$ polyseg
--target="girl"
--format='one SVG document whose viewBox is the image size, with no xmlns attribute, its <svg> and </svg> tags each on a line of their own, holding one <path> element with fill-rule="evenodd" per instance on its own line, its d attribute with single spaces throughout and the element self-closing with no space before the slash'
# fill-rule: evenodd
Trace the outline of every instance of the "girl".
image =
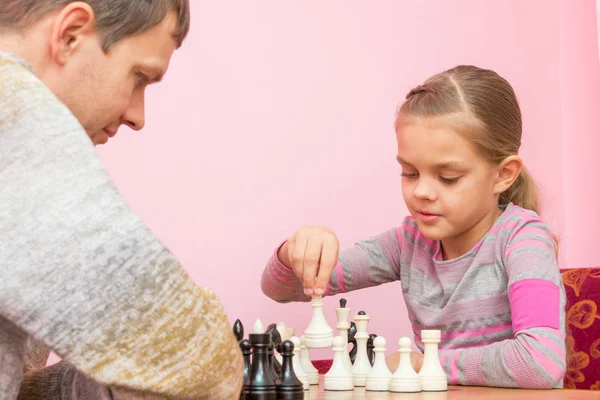
<svg viewBox="0 0 600 400">
<path fill-rule="evenodd" d="M 565 370 L 565 296 L 556 256 L 556 241 L 547 223 L 540 217 L 537 188 L 517 153 L 521 143 L 522 122 L 519 105 L 511 85 L 495 72 L 471 66 L 459 66 L 434 76 L 409 92 L 396 117 L 397 159 L 401 167 L 403 197 L 410 214 L 399 226 L 338 253 L 338 241 L 334 232 L 326 227 L 312 226 L 301 228 L 279 247 L 262 274 L 262 291 L 277 302 L 308 301 L 313 293 L 327 296 L 400 280 L 417 346 L 424 350 L 419 334 L 422 329 L 441 329 L 440 358 L 450 384 L 547 389 L 562 387 Z M 418 370 L 419 356 L 412 359 Z"/>
</svg>

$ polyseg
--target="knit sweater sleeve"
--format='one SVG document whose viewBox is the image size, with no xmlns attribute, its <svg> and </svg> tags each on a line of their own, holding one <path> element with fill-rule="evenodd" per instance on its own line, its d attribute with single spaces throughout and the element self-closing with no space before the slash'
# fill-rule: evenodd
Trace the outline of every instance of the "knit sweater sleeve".
<svg viewBox="0 0 600 400">
<path fill-rule="evenodd" d="M 0 223 L 0 264 L 2 268 L 0 283 L 0 316 L 57 353 L 63 360 L 83 375 L 134 398 L 167 398 L 171 399 L 234 398 L 240 393 L 244 361 L 226 315 L 216 294 L 208 288 L 195 285 L 179 263 L 130 209 L 113 185 L 85 132 L 67 108 L 24 66 L 4 57 L 0 57 Z M 16 361 L 13 371 L 10 365 L 0 365 L 0 376 L 16 376 L 9 391 L 20 384 L 24 363 Z"/>
<path fill-rule="evenodd" d="M 358 242 L 352 247 L 340 251 L 337 264 L 334 268 L 324 296 L 334 295 L 398 280 L 400 276 L 400 242 L 401 228 L 393 228 L 376 236 Z M 277 257 L 277 248 L 263 271 L 261 282 L 262 292 L 274 300 L 283 303 L 294 301 L 310 301 L 310 297 L 304 294 L 301 281 L 295 276 L 293 271 L 282 264 Z"/>
<path fill-rule="evenodd" d="M 549 227 L 538 218 L 530 218 L 513 230 L 499 256 L 503 258 L 508 278 L 508 292 L 510 304 L 513 334 L 512 338 L 480 347 L 440 350 L 440 360 L 445 366 L 449 381 L 454 384 L 543 389 L 562 387 L 562 380 L 566 370 L 564 325 L 565 296 L 555 254 L 553 241 Z"/>
</svg>

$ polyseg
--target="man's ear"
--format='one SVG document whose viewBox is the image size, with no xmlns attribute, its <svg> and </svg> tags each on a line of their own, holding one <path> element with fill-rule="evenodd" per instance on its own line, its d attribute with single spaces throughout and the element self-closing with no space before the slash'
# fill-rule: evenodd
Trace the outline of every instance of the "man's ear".
<svg viewBox="0 0 600 400">
<path fill-rule="evenodd" d="M 95 13 L 89 4 L 79 1 L 70 3 L 62 9 L 57 16 L 53 27 L 51 41 L 51 54 L 53 59 L 60 65 L 64 65 L 72 54 L 74 54 L 80 47 L 82 42 L 86 36 L 95 31 Z"/>
<path fill-rule="evenodd" d="M 494 193 L 497 194 L 503 193 L 505 191 L 513 184 L 518 177 L 521 171 L 523 164 L 522 160 L 518 155 L 513 155 L 504 159 L 497 167 L 497 172 L 496 181 L 494 185 Z"/>
</svg>

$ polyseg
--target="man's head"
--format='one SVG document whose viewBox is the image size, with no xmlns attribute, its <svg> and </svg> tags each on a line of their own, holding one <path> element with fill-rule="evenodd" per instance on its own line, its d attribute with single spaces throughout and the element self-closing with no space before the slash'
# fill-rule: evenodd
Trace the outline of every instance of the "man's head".
<svg viewBox="0 0 600 400">
<path fill-rule="evenodd" d="M 16 53 L 30 62 L 38 75 L 79 120 L 95 144 L 105 143 L 109 137 L 114 135 L 121 124 L 126 124 L 137 131 L 144 126 L 144 92 L 147 85 L 160 80 L 165 73 L 174 50 L 179 47 L 187 34 L 190 21 L 189 0 L 3 0 L 4 4 L 0 9 L 0 50 Z"/>
</svg>

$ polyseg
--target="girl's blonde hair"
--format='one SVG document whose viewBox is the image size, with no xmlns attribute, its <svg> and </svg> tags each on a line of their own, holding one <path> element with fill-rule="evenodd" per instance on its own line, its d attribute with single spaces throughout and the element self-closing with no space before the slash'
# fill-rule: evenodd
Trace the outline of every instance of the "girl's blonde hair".
<svg viewBox="0 0 600 400">
<path fill-rule="evenodd" d="M 521 143 L 522 127 L 521 111 L 515 94 L 511 85 L 494 71 L 466 65 L 461 65 L 435 75 L 409 92 L 399 110 L 396 125 L 400 124 L 401 117 L 432 118 L 440 119 L 452 125 L 461 134 L 467 137 L 483 157 L 495 164 L 499 164 L 508 156 L 518 154 Z M 539 213 L 540 208 L 538 187 L 524 166 L 519 176 L 512 186 L 499 196 L 499 204 L 504 205 L 510 202 Z"/>
<path fill-rule="evenodd" d="M 509 82 L 491 70 L 468 65 L 460 65 L 431 77 L 423 84 L 416 87 L 409 92 L 404 103 L 400 106 L 396 120 L 396 130 L 405 118 L 431 118 L 438 119 L 450 125 L 460 134 L 466 137 L 485 158 L 496 165 L 502 162 L 508 156 L 517 155 L 521 145 L 522 127 L 521 111 L 514 91 Z M 538 187 L 524 165 L 517 179 L 509 188 L 499 196 L 498 205 L 514 204 L 526 209 L 541 213 Z M 558 248 L 555 236 L 555 248 Z"/>
</svg>

